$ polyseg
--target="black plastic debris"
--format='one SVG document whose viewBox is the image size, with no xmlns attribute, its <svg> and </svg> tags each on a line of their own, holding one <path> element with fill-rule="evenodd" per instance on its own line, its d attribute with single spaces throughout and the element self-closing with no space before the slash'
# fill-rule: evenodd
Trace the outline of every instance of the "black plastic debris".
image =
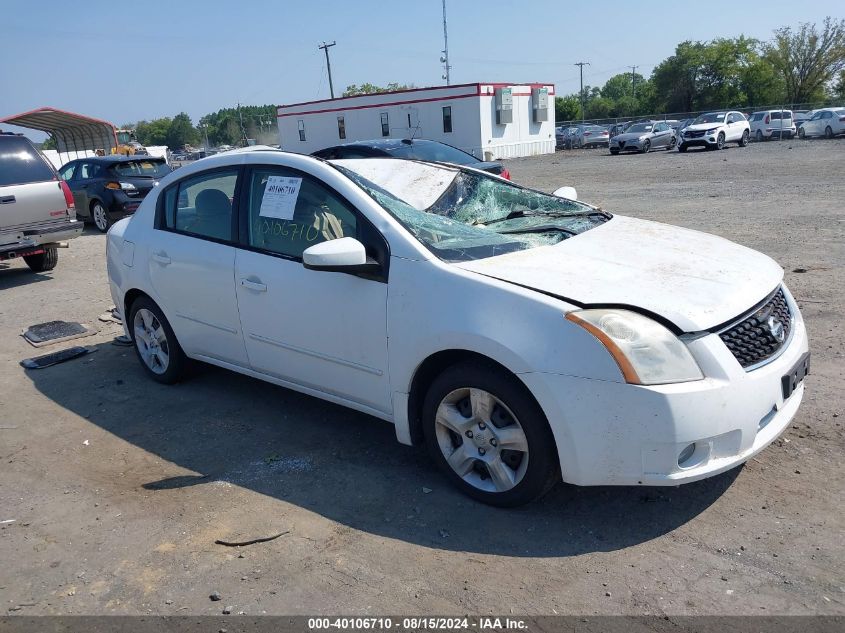
<svg viewBox="0 0 845 633">
<path fill-rule="evenodd" d="M 112 344 L 118 346 L 125 347 L 129 347 L 133 345 L 131 338 L 124 335 L 119 335 L 112 340 Z"/>
<path fill-rule="evenodd" d="M 37 324 L 29 327 L 23 334 L 24 338 L 31 344 L 36 347 L 73 339 L 91 335 L 97 331 L 85 325 L 75 322 L 67 322 L 58 320 Z"/>
<path fill-rule="evenodd" d="M 41 369 L 55 365 L 96 351 L 95 348 L 77 346 L 63 350 L 33 358 L 24 359 L 20 363 L 25 369 Z"/>
</svg>

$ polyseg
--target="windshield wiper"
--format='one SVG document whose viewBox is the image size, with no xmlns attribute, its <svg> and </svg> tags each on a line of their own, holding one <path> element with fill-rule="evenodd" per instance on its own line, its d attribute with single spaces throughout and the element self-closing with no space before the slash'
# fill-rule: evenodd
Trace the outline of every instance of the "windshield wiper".
<svg viewBox="0 0 845 633">
<path fill-rule="evenodd" d="M 503 217 L 487 221 L 477 221 L 473 224 L 481 224 L 486 226 L 518 218 L 527 217 L 573 218 L 578 217 L 601 217 L 605 219 L 609 219 L 613 216 L 607 212 L 600 209 L 592 209 L 594 210 L 573 213 L 555 212 L 540 212 L 516 210 Z"/>
<path fill-rule="evenodd" d="M 579 234 L 571 229 L 564 228 L 557 225 L 550 225 L 546 224 L 544 225 L 539 225 L 535 226 L 504 230 L 496 231 L 500 234 L 511 234 L 534 233 L 542 233 L 554 231 L 565 233 L 572 236 Z"/>
</svg>

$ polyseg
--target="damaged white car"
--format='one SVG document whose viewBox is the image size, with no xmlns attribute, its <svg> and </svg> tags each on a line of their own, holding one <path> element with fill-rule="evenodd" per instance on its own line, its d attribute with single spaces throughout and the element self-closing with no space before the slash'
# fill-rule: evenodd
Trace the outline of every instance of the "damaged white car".
<svg viewBox="0 0 845 633">
<path fill-rule="evenodd" d="M 766 256 L 718 237 L 608 213 L 574 200 L 534 191 L 474 169 L 390 158 L 326 161 L 262 147 L 208 158 L 168 175 L 131 218 L 119 222 L 109 231 L 107 256 L 111 291 L 143 367 L 154 380 L 177 382 L 189 358 L 207 362 L 362 411 L 394 423 L 399 442 L 426 443 L 435 461 L 461 490 L 483 502 L 505 506 L 523 504 L 545 493 L 558 479 L 578 485 L 675 485 L 708 477 L 740 465 L 772 442 L 790 422 L 799 407 L 809 366 L 807 334 L 798 307 L 782 280 L 782 268 Z"/>
</svg>

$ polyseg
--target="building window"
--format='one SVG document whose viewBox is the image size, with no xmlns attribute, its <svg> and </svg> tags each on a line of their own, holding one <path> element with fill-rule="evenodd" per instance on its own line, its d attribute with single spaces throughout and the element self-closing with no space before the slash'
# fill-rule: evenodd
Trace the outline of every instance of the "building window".
<svg viewBox="0 0 845 633">
<path fill-rule="evenodd" d="M 298 124 L 299 138 L 302 142 L 306 141 L 305 127 L 304 120 L 298 120 Z"/>
<path fill-rule="evenodd" d="M 390 134 L 388 112 L 382 112 L 380 116 L 381 116 L 381 131 L 383 137 L 388 137 Z"/>
<path fill-rule="evenodd" d="M 452 119 L 451 106 L 445 106 L 442 108 L 443 124 L 443 133 L 452 133 Z"/>
<path fill-rule="evenodd" d="M 343 116 L 337 116 L 338 131 L 339 139 L 346 139 L 345 125 L 345 121 Z"/>
</svg>

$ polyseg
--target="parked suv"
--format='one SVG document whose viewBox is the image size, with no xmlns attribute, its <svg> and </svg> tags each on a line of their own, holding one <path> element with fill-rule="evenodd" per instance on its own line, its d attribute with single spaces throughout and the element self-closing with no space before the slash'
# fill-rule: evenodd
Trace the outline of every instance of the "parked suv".
<svg viewBox="0 0 845 633">
<path fill-rule="evenodd" d="M 76 221 L 73 197 L 66 183 L 60 181 L 53 167 L 25 136 L 0 132 L 0 261 L 22 257 L 31 270 L 38 272 L 51 270 L 57 265 L 58 255 L 57 249 L 63 241 L 79 236 L 83 229 L 83 223 Z"/>
<path fill-rule="evenodd" d="M 792 138 L 796 132 L 796 127 L 791 110 L 767 110 L 754 113 L 749 120 L 751 134 L 757 142 L 773 138 Z"/>
<path fill-rule="evenodd" d="M 58 175 L 69 184 L 76 204 L 77 215 L 81 220 L 91 221 L 102 232 L 106 232 L 113 222 L 134 213 L 147 193 L 156 185 L 160 179 L 172 171 L 164 159 L 147 156 L 113 156 L 93 157 L 71 161 L 62 167 Z"/>
<path fill-rule="evenodd" d="M 716 112 L 704 114 L 698 117 L 687 127 L 683 130 L 682 135 L 678 142 L 678 151 L 685 152 L 690 146 L 701 146 L 707 149 L 723 149 L 726 142 L 735 142 L 741 147 L 745 147 L 748 143 L 750 135 L 750 126 L 748 121 L 742 113 L 734 111 Z"/>
</svg>

